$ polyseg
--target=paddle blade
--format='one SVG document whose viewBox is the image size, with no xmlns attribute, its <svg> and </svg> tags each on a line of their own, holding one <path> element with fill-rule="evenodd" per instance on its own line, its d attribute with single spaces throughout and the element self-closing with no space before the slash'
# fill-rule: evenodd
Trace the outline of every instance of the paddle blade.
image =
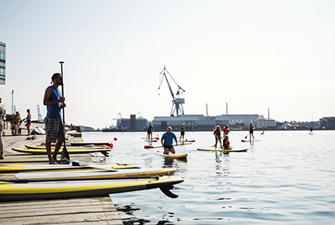
<svg viewBox="0 0 335 225">
<path fill-rule="evenodd" d="M 153 148 L 155 147 L 149 145 L 145 145 L 144 148 L 144 149 L 148 149 Z"/>
<path fill-rule="evenodd" d="M 66 147 L 64 143 L 63 149 L 61 155 L 61 159 L 65 159 L 70 160 L 70 158 Z"/>
</svg>

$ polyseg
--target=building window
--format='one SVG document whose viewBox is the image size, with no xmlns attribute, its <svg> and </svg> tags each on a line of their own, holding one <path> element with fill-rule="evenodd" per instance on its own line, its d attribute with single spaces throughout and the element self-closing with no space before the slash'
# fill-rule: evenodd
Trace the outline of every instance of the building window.
<svg viewBox="0 0 335 225">
<path fill-rule="evenodd" d="M 5 69 L 4 68 L 0 68 L 0 75 L 5 75 Z"/>
<path fill-rule="evenodd" d="M 5 54 L 4 53 L 0 53 L 0 58 L 1 60 L 5 60 Z"/>
</svg>

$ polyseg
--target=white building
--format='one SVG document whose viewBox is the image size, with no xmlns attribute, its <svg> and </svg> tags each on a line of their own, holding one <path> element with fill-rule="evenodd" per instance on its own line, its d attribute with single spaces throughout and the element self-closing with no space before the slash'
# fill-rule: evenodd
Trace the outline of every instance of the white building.
<svg viewBox="0 0 335 225">
<path fill-rule="evenodd" d="M 215 116 L 193 115 L 181 115 L 177 117 L 154 117 L 153 123 L 154 129 L 159 130 L 165 130 L 169 125 L 175 130 L 179 130 L 182 124 L 185 124 L 185 127 L 189 130 L 213 130 L 218 123 L 222 127 L 228 124 L 231 130 L 248 130 L 251 122 L 253 123 L 255 128 L 259 129 L 263 128 L 263 122 L 265 128 L 270 127 L 275 127 L 275 120 L 266 120 L 263 115 L 253 114 L 234 114 L 230 115 L 225 114 L 223 115 Z"/>
</svg>

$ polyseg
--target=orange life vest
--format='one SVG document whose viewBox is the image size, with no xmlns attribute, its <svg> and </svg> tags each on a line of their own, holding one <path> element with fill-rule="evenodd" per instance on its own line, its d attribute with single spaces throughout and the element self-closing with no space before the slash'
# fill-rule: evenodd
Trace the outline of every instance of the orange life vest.
<svg viewBox="0 0 335 225">
<path fill-rule="evenodd" d="M 225 127 L 224 128 L 224 134 L 228 134 L 229 133 L 229 129 Z"/>
</svg>

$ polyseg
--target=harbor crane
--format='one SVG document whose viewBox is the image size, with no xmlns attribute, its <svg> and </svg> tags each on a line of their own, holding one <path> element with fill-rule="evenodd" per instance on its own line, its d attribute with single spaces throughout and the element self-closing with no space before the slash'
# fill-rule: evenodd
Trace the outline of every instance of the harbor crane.
<svg viewBox="0 0 335 225">
<path fill-rule="evenodd" d="M 172 106 L 170 114 L 171 117 L 175 117 L 174 112 L 176 112 L 176 116 L 181 115 L 179 114 L 184 115 L 184 112 L 182 104 L 186 103 L 185 102 L 185 100 L 182 96 L 182 93 L 186 91 L 180 87 L 173 78 L 168 71 L 167 72 L 165 65 L 164 68 L 160 73 L 162 75 L 158 89 L 160 89 L 161 86 L 164 79 L 164 77 L 167 83 L 173 100 L 172 101 Z M 166 74 L 168 74 L 177 86 L 177 90 L 175 94 L 174 94 L 172 90 L 168 79 Z"/>
</svg>

